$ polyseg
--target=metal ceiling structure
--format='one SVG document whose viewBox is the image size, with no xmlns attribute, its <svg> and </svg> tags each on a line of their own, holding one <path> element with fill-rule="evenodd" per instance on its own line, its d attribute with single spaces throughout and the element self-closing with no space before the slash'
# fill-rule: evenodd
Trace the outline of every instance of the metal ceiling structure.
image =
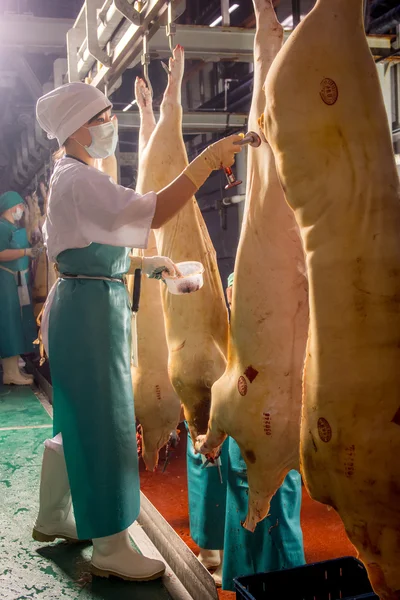
<svg viewBox="0 0 400 600">
<path fill-rule="evenodd" d="M 88 80 L 95 86 L 110 93 L 118 86 L 120 77 L 127 68 L 131 68 L 141 62 L 146 67 L 152 57 L 164 58 L 170 55 L 172 43 L 180 43 L 185 49 L 185 54 L 187 59 L 217 62 L 221 61 L 252 62 L 253 56 L 254 29 L 235 28 L 229 27 L 229 0 L 221 0 L 221 11 L 225 18 L 226 24 L 221 27 L 197 26 L 183 26 L 174 24 L 176 20 L 186 9 L 186 0 L 151 0 L 134 4 L 129 0 L 86 0 L 73 27 L 68 33 L 68 81 Z M 391 53 L 393 36 L 382 37 L 373 34 L 367 39 L 375 57 L 384 59 Z M 298 12 L 301 0 L 294 0 L 294 11 Z M 135 6 L 144 4 L 140 13 Z"/>
<path fill-rule="evenodd" d="M 39 94 L 67 81 L 86 81 L 113 95 L 114 106 L 126 106 L 131 100 L 132 91 L 126 91 L 134 76 L 132 69 L 142 69 L 149 84 L 157 62 L 170 56 L 172 46 L 178 43 L 184 46 L 188 64 L 184 94 L 184 133 L 193 135 L 219 133 L 242 128 L 246 121 L 247 102 L 251 96 L 254 28 L 232 27 L 228 0 L 211 0 L 207 3 L 183 0 L 85 0 L 75 20 L 42 17 L 45 0 L 35 0 L 31 4 L 36 6 L 35 14 L 1 14 L 0 19 L 0 45 L 3 59 L 0 63 L 0 98 L 4 109 L 0 117 L 1 138 L 0 145 L 0 186 L 25 190 L 50 161 L 51 145 L 35 123 L 32 109 Z M 400 38 L 393 35 L 378 35 L 371 33 L 367 39 L 376 61 L 390 122 L 398 123 L 399 107 L 400 69 L 395 63 L 400 60 Z M 313 5 L 315 0 L 281 0 L 277 5 L 278 16 L 283 23 L 296 23 Z M 378 27 L 390 27 L 393 21 L 392 0 L 373 0 L 368 25 L 371 32 Z M 140 117 L 135 110 L 117 113 L 122 134 L 138 130 Z M 241 23 L 253 25 L 252 0 L 241 0 Z M 222 27 L 210 27 L 211 20 L 219 13 L 222 18 Z M 153 84 L 164 85 L 164 80 L 153 76 Z M 400 137 L 398 125 L 393 136 L 395 141 Z M 212 101 L 215 96 L 223 98 L 219 104 Z M 66 2 L 63 14 L 72 7 Z M 10 153 L 11 144 L 15 150 Z"/>
<path fill-rule="evenodd" d="M 182 128 L 185 135 L 194 135 L 212 133 L 218 133 L 230 128 L 235 129 L 241 129 L 245 127 L 248 115 L 239 113 L 231 114 L 227 114 L 223 112 L 193 112 L 183 114 Z M 140 126 L 140 117 L 138 112 L 130 112 L 114 111 L 118 119 L 118 126 L 120 131 L 138 131 Z M 160 116 L 155 113 L 156 119 Z"/>
</svg>

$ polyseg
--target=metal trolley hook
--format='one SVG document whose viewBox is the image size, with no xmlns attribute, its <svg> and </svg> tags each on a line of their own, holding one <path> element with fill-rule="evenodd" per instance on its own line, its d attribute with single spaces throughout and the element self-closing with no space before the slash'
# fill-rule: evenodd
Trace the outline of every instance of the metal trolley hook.
<svg viewBox="0 0 400 600">
<path fill-rule="evenodd" d="M 143 53 L 141 57 L 141 63 L 143 67 L 144 74 L 144 78 L 152 98 L 153 96 L 153 90 L 149 76 L 149 71 L 148 67 L 150 63 L 150 56 L 148 46 L 148 32 L 146 32 L 143 37 Z"/>
</svg>

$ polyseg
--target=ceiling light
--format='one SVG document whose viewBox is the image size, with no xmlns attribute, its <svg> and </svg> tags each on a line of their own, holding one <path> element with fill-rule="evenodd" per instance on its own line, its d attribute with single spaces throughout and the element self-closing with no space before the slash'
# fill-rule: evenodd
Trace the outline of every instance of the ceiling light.
<svg viewBox="0 0 400 600">
<path fill-rule="evenodd" d="M 208 26 L 213 27 L 214 27 L 220 23 L 222 22 L 222 16 L 219 17 Z M 230 14 L 236 10 L 238 7 L 239 9 L 239 4 L 233 4 L 229 9 L 229 14 Z"/>
</svg>

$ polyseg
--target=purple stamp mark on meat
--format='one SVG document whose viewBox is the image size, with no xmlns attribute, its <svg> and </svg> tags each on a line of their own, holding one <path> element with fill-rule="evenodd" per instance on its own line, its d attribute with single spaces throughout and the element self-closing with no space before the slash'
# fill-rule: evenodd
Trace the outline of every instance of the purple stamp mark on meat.
<svg viewBox="0 0 400 600">
<path fill-rule="evenodd" d="M 330 425 L 328 421 L 324 418 L 319 418 L 318 421 L 318 431 L 320 439 L 325 443 L 327 443 L 331 441 L 332 437 L 332 430 Z"/>
<path fill-rule="evenodd" d="M 244 377 L 242 376 L 240 376 L 238 382 L 238 390 L 241 396 L 245 396 L 247 393 L 247 383 Z"/>
<path fill-rule="evenodd" d="M 392 421 L 395 424 L 400 426 L 400 406 L 394 417 Z"/>
<path fill-rule="evenodd" d="M 355 468 L 354 464 L 355 460 L 355 447 L 354 445 L 350 445 L 345 448 L 345 454 L 344 469 L 345 475 L 348 479 L 349 478 L 354 474 Z"/>
<path fill-rule="evenodd" d="M 253 382 L 259 373 L 259 372 L 250 365 L 245 371 L 244 373 L 247 378 L 251 384 Z"/>
<path fill-rule="evenodd" d="M 337 84 L 332 79 L 328 78 L 324 78 L 321 83 L 320 88 L 320 96 L 324 103 L 330 106 L 335 104 L 337 102 L 339 94 Z"/>
<path fill-rule="evenodd" d="M 271 436 L 272 434 L 271 416 L 270 413 L 263 413 L 263 421 L 264 431 L 267 436 Z"/>
</svg>

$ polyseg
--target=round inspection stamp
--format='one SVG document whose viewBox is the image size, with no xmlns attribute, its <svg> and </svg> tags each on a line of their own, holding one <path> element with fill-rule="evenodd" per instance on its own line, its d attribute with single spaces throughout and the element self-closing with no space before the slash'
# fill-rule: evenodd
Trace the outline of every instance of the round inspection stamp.
<svg viewBox="0 0 400 600">
<path fill-rule="evenodd" d="M 245 396 L 247 393 L 247 384 L 246 379 L 242 376 L 240 376 L 238 382 L 238 390 L 241 396 Z"/>
<path fill-rule="evenodd" d="M 319 417 L 317 427 L 318 425 L 318 431 L 320 439 L 325 443 L 327 443 L 331 441 L 332 437 L 332 430 L 330 425 L 328 421 L 324 418 L 320 418 Z"/>
<path fill-rule="evenodd" d="M 334 80 L 328 78 L 324 78 L 320 85 L 320 96 L 324 103 L 330 106 L 335 104 L 337 102 L 339 94 L 338 87 Z"/>
</svg>

